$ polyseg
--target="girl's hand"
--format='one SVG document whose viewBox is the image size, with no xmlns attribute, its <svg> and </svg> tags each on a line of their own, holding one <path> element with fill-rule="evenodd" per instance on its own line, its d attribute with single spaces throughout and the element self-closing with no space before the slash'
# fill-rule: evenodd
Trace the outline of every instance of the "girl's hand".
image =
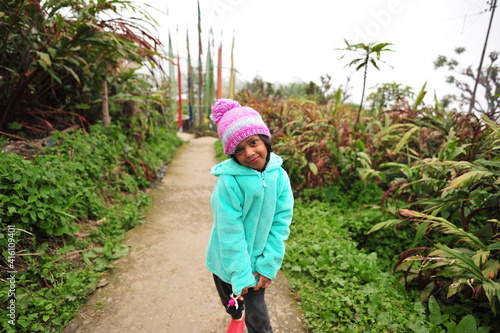
<svg viewBox="0 0 500 333">
<path fill-rule="evenodd" d="M 242 292 L 241 294 L 236 296 L 236 297 L 238 300 L 242 300 L 243 302 L 244 298 L 242 295 L 244 295 L 248 293 L 248 288 L 244 288 L 243 287 Z"/>
<path fill-rule="evenodd" d="M 261 288 L 267 288 L 271 284 L 272 280 L 256 272 L 255 274 L 254 272 L 254 276 L 259 276 L 259 281 L 257 285 L 254 288 L 255 291 L 259 290 Z"/>
</svg>

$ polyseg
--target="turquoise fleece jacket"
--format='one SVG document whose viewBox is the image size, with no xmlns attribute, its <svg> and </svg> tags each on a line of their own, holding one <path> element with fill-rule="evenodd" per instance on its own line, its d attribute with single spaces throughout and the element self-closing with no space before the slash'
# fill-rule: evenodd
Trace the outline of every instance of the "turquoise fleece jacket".
<svg viewBox="0 0 500 333">
<path fill-rule="evenodd" d="M 275 278 L 281 266 L 285 253 L 285 241 L 289 235 L 289 228 L 292 218 L 294 200 L 288 175 L 282 167 L 282 158 L 272 152 L 265 171 L 260 172 L 237 163 L 232 159 L 228 159 L 212 168 L 211 173 L 218 177 L 211 198 L 211 203 L 214 220 L 214 224 L 207 251 L 206 260 L 206 265 L 209 270 L 227 283 L 231 284 L 235 295 L 240 295 L 243 288 L 256 286 L 259 278 L 254 276 L 256 272 L 270 279 Z"/>
</svg>

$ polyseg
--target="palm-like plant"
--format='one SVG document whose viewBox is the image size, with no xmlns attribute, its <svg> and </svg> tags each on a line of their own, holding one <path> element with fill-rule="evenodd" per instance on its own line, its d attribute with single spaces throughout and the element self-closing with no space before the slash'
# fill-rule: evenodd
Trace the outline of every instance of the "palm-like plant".
<svg viewBox="0 0 500 333">
<path fill-rule="evenodd" d="M 375 42 L 367 44 L 361 43 L 355 44 L 351 44 L 345 39 L 346 48 L 342 49 L 347 51 L 356 52 L 358 56 L 346 66 L 356 66 L 356 71 L 363 69 L 364 71 L 362 94 L 361 100 L 356 120 L 356 127 L 359 122 L 363 104 L 365 92 L 368 67 L 371 63 L 377 70 L 381 70 L 380 69 L 377 62 L 380 61 L 381 52 L 388 51 L 393 51 L 386 47 L 393 44 L 389 43 L 377 43 Z M 345 57 L 342 55 L 341 59 Z"/>
</svg>

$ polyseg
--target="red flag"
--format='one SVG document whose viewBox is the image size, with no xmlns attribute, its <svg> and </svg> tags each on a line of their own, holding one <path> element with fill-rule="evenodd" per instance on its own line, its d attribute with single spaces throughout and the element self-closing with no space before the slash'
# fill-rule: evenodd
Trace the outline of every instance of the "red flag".
<svg viewBox="0 0 500 333">
<path fill-rule="evenodd" d="M 178 88 L 178 129 L 182 128 L 182 96 L 181 79 L 180 60 L 179 55 L 177 58 L 177 62 Z"/>
</svg>

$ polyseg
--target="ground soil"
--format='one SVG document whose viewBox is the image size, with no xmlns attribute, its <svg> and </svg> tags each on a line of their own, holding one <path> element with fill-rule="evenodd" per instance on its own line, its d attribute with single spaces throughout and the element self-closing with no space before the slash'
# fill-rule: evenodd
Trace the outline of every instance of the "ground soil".
<svg viewBox="0 0 500 333">
<path fill-rule="evenodd" d="M 179 133 L 186 142 L 179 150 L 169 166 L 161 186 L 151 192 L 153 203 L 145 218 L 146 222 L 128 232 L 124 243 L 130 245 L 130 254 L 113 262 L 116 267 L 104 275 L 99 287 L 91 296 L 86 306 L 80 310 L 80 315 L 69 323 L 63 333 L 124 333 L 128 332 L 163 333 L 198 333 L 224 332 L 229 319 L 216 294 L 211 274 L 204 266 L 205 251 L 212 224 L 212 217 L 209 202 L 215 179 L 209 172 L 211 167 L 216 164 L 214 149 L 215 138 L 208 137 L 196 138 L 188 134 Z M 284 275 L 280 273 L 267 290 L 266 297 L 275 333 L 303 333 L 302 316 L 292 297 Z"/>
</svg>

